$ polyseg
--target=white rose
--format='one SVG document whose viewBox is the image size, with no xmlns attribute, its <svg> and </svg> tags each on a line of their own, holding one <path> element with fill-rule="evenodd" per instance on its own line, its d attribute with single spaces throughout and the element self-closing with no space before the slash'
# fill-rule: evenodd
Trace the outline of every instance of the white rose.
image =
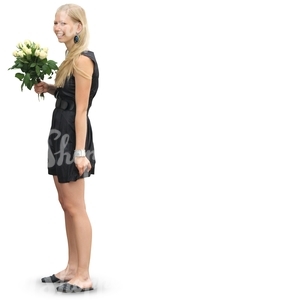
<svg viewBox="0 0 300 300">
<path fill-rule="evenodd" d="M 18 51 L 17 54 L 18 57 L 23 57 L 24 56 L 24 52 L 22 51 Z"/>
<path fill-rule="evenodd" d="M 48 53 L 48 48 L 46 47 L 42 49 L 44 52 Z"/>
<path fill-rule="evenodd" d="M 17 57 L 18 56 L 18 52 L 16 51 L 14 51 L 13 54 L 14 57 Z"/>
<path fill-rule="evenodd" d="M 30 45 L 29 46 L 31 45 L 31 41 L 27 39 L 27 40 L 24 41 L 25 46 L 26 45 Z"/>
<path fill-rule="evenodd" d="M 35 52 L 35 56 L 38 57 L 40 56 L 40 50 L 36 50 Z"/>
<path fill-rule="evenodd" d="M 47 54 L 43 49 L 40 53 L 39 57 L 41 58 L 39 59 L 45 59 L 47 56 Z"/>
<path fill-rule="evenodd" d="M 26 54 L 31 55 L 32 53 L 31 49 L 26 48 L 24 49 L 23 49 Z"/>
</svg>

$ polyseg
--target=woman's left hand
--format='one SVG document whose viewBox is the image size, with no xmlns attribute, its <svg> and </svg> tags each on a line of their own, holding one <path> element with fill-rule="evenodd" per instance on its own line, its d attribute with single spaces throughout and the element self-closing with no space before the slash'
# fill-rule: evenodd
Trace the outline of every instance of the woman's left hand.
<svg viewBox="0 0 300 300">
<path fill-rule="evenodd" d="M 82 176 L 84 172 L 89 172 L 91 170 L 91 166 L 90 161 L 86 158 L 88 157 L 82 156 L 84 157 L 75 157 L 74 159 L 75 165 L 77 168 L 79 172 L 79 175 Z"/>
</svg>

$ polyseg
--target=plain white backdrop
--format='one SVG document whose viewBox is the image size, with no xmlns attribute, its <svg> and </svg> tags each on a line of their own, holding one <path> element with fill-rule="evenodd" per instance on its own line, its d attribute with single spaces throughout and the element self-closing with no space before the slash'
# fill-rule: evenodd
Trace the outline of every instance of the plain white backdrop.
<svg viewBox="0 0 300 300">
<path fill-rule="evenodd" d="M 299 6 L 297 1 L 191 1 L 132 1 L 88 1 L 76 1 L 86 9 L 91 33 L 90 49 L 95 52 L 100 70 L 100 87 L 90 112 L 94 134 L 97 164 L 95 176 L 86 180 L 86 201 L 93 228 L 91 274 L 96 290 L 92 293 L 77 296 L 107 299 L 193 299 L 197 300 L 226 299 L 299 299 L 300 266 L 299 219 L 299 87 L 300 77 Z M 47 139 L 55 99 L 49 94 L 42 102 L 32 90 L 20 91 L 20 83 L 8 69 L 14 62 L 12 54 L 18 42 L 31 39 L 49 48 L 49 58 L 61 62 L 64 56 L 65 44 L 59 44 L 52 30 L 55 11 L 63 2 L 55 0 L 48 2 L 29 0 L 8 2 L 2 12 L 0 79 L 1 83 L 1 207 L 0 214 L 1 244 L 0 251 L 2 294 L 7 299 L 25 298 L 35 299 L 59 297 L 53 285 L 42 285 L 40 278 L 60 271 L 66 264 L 67 252 L 63 218 L 52 179 L 47 173 Z"/>
</svg>

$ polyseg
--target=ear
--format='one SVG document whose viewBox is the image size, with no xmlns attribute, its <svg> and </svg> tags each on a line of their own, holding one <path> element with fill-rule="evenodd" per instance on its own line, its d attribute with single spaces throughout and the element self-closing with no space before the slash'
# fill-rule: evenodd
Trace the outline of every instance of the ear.
<svg viewBox="0 0 300 300">
<path fill-rule="evenodd" d="M 76 32 L 79 33 L 82 31 L 83 27 L 81 23 L 79 21 L 77 24 L 77 28 Z"/>
</svg>

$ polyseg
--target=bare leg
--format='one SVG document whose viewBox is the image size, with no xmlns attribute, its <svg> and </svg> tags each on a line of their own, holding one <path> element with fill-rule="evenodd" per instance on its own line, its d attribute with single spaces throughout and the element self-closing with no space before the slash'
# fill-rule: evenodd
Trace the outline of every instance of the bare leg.
<svg viewBox="0 0 300 300">
<path fill-rule="evenodd" d="M 72 279 L 75 275 L 77 270 L 77 265 L 78 259 L 76 243 L 74 232 L 72 228 L 72 220 L 68 213 L 64 210 L 66 232 L 68 244 L 68 263 L 65 269 L 55 274 L 56 277 L 63 280 L 68 280 Z M 56 176 L 54 176 L 54 180 L 55 184 L 58 194 L 58 198 L 62 207 L 63 207 L 63 198 L 62 191 L 60 187 L 60 185 Z"/>
<path fill-rule="evenodd" d="M 80 179 L 74 182 L 66 183 L 59 183 L 56 177 L 54 177 L 55 184 L 59 195 L 59 200 L 64 211 L 65 215 L 66 230 L 69 250 L 69 257 L 66 269 L 56 274 L 57 277 L 61 279 L 68 280 L 70 284 L 77 285 L 82 288 L 88 288 L 92 286 L 92 284 L 89 273 L 89 267 L 91 251 L 92 233 L 92 229 L 86 210 L 84 198 L 84 179 Z"/>
</svg>

